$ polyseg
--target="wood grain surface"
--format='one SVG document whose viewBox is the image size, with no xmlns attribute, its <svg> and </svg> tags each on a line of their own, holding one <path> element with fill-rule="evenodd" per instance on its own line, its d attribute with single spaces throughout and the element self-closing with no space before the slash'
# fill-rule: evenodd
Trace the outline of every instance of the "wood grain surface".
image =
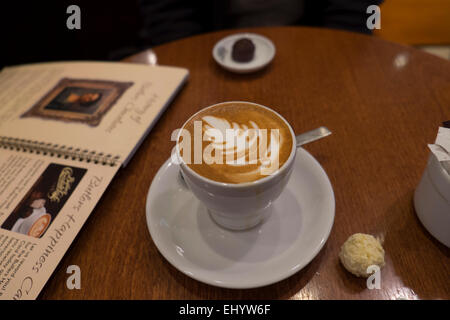
<svg viewBox="0 0 450 320">
<path fill-rule="evenodd" d="M 265 70 L 249 75 L 236 75 L 223 70 L 213 61 L 211 51 L 215 43 L 223 37 L 237 31 L 225 31 L 188 38 L 153 48 L 159 64 L 185 67 L 190 70 L 190 79 L 149 135 L 126 168 L 121 169 L 41 293 L 41 299 L 399 299 L 450 299 L 450 249 L 439 243 L 423 228 L 414 211 L 413 194 L 423 172 L 429 155 L 427 144 L 433 142 L 440 122 L 450 119 L 450 63 L 412 48 L 384 41 L 378 38 L 344 32 L 310 28 L 278 27 L 245 30 L 268 36 L 278 49 L 274 61 Z M 184 275 L 168 263 L 158 251 L 151 239 L 146 225 L 145 204 L 148 189 L 156 172 L 169 156 L 173 144 L 170 140 L 171 132 L 182 125 L 187 118 L 199 109 L 218 102 L 230 100 L 253 101 L 270 107 L 281 113 L 298 133 L 324 125 L 333 131 L 332 136 L 305 147 L 324 167 L 332 183 L 336 199 L 336 215 L 333 229 L 327 243 L 313 261 L 301 271 L 285 280 L 266 287 L 248 290 L 223 289 L 203 284 Z M 381 289 L 367 290 L 365 280 L 352 276 L 339 264 L 338 255 L 341 244 L 356 231 L 385 238 L 386 264 L 381 273 Z M 66 268 L 73 263 L 81 267 L 81 290 L 69 290 L 66 286 Z M 132 62 L 148 62 L 147 52 L 126 59 Z"/>
</svg>

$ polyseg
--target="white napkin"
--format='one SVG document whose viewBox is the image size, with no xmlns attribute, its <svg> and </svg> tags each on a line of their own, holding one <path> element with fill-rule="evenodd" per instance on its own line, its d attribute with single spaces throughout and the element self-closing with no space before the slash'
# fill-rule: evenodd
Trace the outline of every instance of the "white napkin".
<svg viewBox="0 0 450 320">
<path fill-rule="evenodd" d="M 428 145 L 430 149 L 440 162 L 443 167 L 447 172 L 450 176 L 450 129 L 448 128 L 440 127 L 438 133 L 436 140 L 434 144 L 430 144 Z"/>
</svg>

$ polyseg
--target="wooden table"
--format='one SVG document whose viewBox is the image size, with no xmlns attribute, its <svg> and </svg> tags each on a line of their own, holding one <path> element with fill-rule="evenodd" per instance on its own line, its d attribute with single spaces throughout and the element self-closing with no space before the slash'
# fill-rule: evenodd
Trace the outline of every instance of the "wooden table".
<svg viewBox="0 0 450 320">
<path fill-rule="evenodd" d="M 159 121 L 127 167 L 120 171 L 40 295 L 42 299 L 279 299 L 450 299 L 450 249 L 439 243 L 423 228 L 413 209 L 413 192 L 419 181 L 429 155 L 427 144 L 434 141 L 440 122 L 450 119 L 450 63 L 414 49 L 367 36 L 338 31 L 291 27 L 248 29 L 271 38 L 278 49 L 273 63 L 263 71 L 248 75 L 235 75 L 221 69 L 213 60 L 211 51 L 215 42 L 233 32 L 229 31 L 207 34 L 177 41 L 154 48 L 159 64 L 185 67 L 190 70 L 190 80 Z M 282 114 L 298 133 L 323 125 L 331 129 L 334 135 L 305 147 L 324 167 L 333 185 L 336 199 L 336 215 L 333 229 L 325 246 L 312 262 L 300 272 L 283 281 L 263 288 L 247 290 L 220 289 L 193 280 L 176 270 L 160 255 L 147 230 L 145 215 L 145 202 L 148 189 L 157 170 L 169 156 L 172 145 L 169 134 L 195 112 L 208 105 L 227 100 L 247 100 L 269 106 Z M 348 274 L 338 261 L 339 248 L 349 235 L 359 232 L 385 237 L 386 265 L 382 270 L 381 290 L 368 290 L 365 281 Z M 67 290 L 66 285 L 66 268 L 73 263 L 79 265 L 82 273 L 82 290 Z M 147 51 L 126 60 L 148 63 Z"/>
</svg>

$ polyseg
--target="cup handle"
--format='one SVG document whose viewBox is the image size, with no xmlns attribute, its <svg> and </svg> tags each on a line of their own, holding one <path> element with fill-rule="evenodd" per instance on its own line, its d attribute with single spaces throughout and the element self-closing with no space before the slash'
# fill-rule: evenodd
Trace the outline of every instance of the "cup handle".
<svg viewBox="0 0 450 320">
<path fill-rule="evenodd" d="M 186 182 L 182 172 L 180 166 L 179 162 L 176 156 L 176 147 L 173 147 L 171 153 L 171 163 L 177 168 L 178 172 L 177 179 L 177 183 L 183 188 L 189 190 L 189 188 Z"/>
<path fill-rule="evenodd" d="M 179 170 L 178 178 L 177 178 L 180 185 L 184 188 L 188 190 L 190 190 L 185 180 L 181 170 Z"/>
</svg>

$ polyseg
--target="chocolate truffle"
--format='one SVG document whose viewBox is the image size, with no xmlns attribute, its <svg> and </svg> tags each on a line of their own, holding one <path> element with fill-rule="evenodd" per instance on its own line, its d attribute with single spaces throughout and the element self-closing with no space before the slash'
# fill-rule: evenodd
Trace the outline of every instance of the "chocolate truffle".
<svg viewBox="0 0 450 320">
<path fill-rule="evenodd" d="M 249 39 L 247 38 L 241 38 L 234 43 L 232 49 L 232 58 L 234 61 L 242 63 L 251 61 L 253 59 L 255 50 L 255 46 L 253 42 Z"/>
</svg>

